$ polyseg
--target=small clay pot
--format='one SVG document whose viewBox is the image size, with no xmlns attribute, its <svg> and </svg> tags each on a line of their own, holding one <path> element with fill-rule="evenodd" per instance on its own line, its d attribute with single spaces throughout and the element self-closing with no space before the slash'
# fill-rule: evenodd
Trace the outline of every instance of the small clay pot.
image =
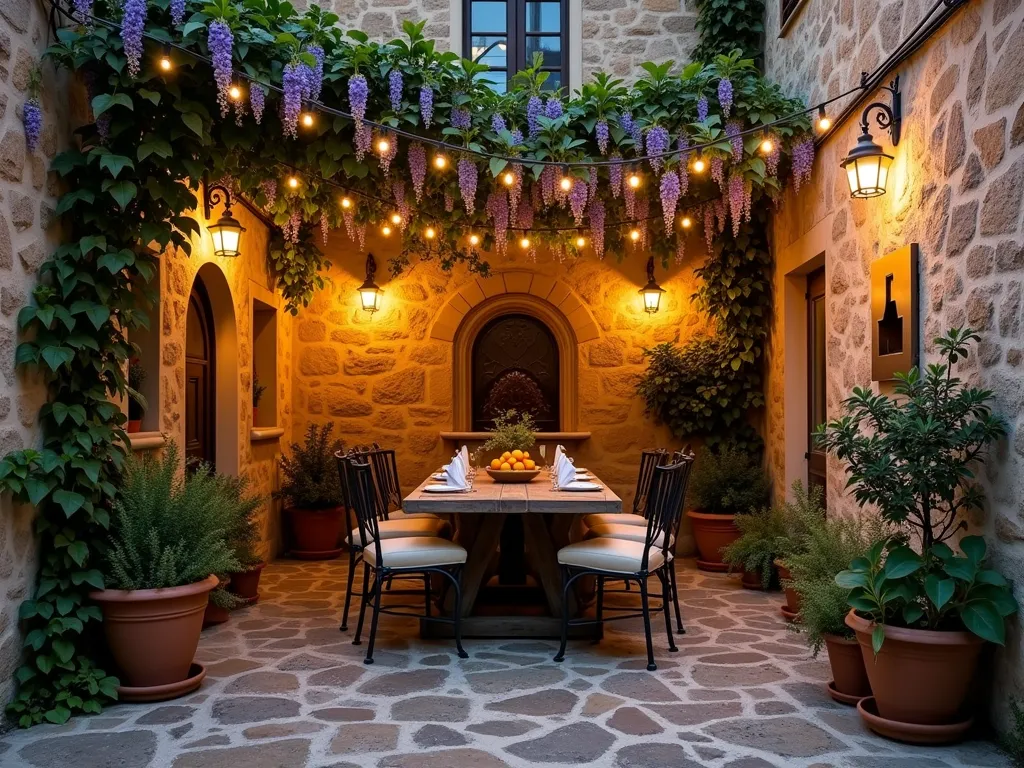
<svg viewBox="0 0 1024 768">
<path fill-rule="evenodd" d="M 103 625 L 108 646 L 121 673 L 122 682 L 131 687 L 163 686 L 186 680 L 198 645 L 209 594 L 220 583 L 214 574 L 202 581 L 174 588 L 137 590 L 105 590 L 90 592 L 90 598 L 99 604 L 104 617 Z"/>
<path fill-rule="evenodd" d="M 238 596 L 244 599 L 251 600 L 258 596 L 258 590 L 261 573 L 265 566 L 265 563 L 259 563 L 245 571 L 237 572 L 230 574 L 230 582 L 228 586 L 229 591 Z"/>
<path fill-rule="evenodd" d="M 209 602 L 206 607 L 203 620 L 203 629 L 225 623 L 230 619 L 230 611 L 226 608 Z"/>
<path fill-rule="evenodd" d="M 287 515 L 291 532 L 292 554 L 303 559 L 330 559 L 339 555 L 341 551 L 338 544 L 343 518 L 343 508 L 339 506 L 321 509 L 290 508 Z"/>
<path fill-rule="evenodd" d="M 756 571 L 751 571 L 743 570 L 741 574 L 741 586 L 745 589 L 758 590 L 763 591 L 764 589 L 761 574 Z"/>
<path fill-rule="evenodd" d="M 689 510 L 686 514 L 692 525 L 693 534 L 698 553 L 697 565 L 700 570 L 715 572 L 728 572 L 728 565 L 723 561 L 722 550 L 741 536 L 740 532 L 735 523 L 735 514 L 713 514 Z"/>
<path fill-rule="evenodd" d="M 785 587 L 785 583 L 792 578 L 789 570 L 783 565 L 781 561 L 777 560 L 773 563 L 776 566 L 779 578 L 783 586 L 786 602 L 783 612 L 787 617 L 794 616 L 800 612 L 800 597 L 796 590 L 791 587 Z"/>
<path fill-rule="evenodd" d="M 972 633 L 964 631 L 935 631 L 885 626 L 885 640 L 877 656 L 873 653 L 871 637 L 875 624 L 851 611 L 844 622 L 856 633 L 879 716 L 883 719 L 913 725 L 947 725 L 962 722 L 966 716 L 964 711 L 984 641 Z"/>
<path fill-rule="evenodd" d="M 141 432 L 142 421 L 140 417 L 140 419 L 129 419 L 126 428 L 126 433 L 133 434 Z"/>
<path fill-rule="evenodd" d="M 833 677 L 833 686 L 836 692 L 847 699 L 840 699 L 833 695 L 838 700 L 855 705 L 856 700 L 871 695 L 871 689 L 862 652 L 858 640 L 845 638 L 838 635 L 827 634 L 824 638 Z M 829 688 L 830 696 L 833 688 Z"/>
</svg>

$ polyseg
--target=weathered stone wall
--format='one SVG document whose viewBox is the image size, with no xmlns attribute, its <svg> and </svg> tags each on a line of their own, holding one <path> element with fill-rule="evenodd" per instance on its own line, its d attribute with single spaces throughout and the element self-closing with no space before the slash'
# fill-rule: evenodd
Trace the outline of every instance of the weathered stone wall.
<svg viewBox="0 0 1024 768">
<path fill-rule="evenodd" d="M 53 67 L 44 67 L 41 100 L 44 128 L 38 150 L 28 153 L 22 122 L 22 106 L 26 98 L 30 75 L 47 43 L 47 23 L 39 3 L 7 3 L 0 3 L 0 354 L 3 378 L 0 382 L 0 456 L 10 451 L 38 445 L 37 413 L 46 396 L 40 381 L 14 369 L 14 356 L 18 338 L 16 318 L 19 309 L 28 302 L 38 267 L 61 238 L 54 219 L 55 190 L 47 169 L 49 161 L 67 141 L 68 108 L 64 78 L 54 73 Z M 6 494 L 0 500 L 0 701 L 7 702 L 13 693 L 13 671 L 20 662 L 22 644 L 17 621 L 18 604 L 31 592 L 35 577 L 36 549 L 31 527 L 33 508 L 13 504 Z"/>
<path fill-rule="evenodd" d="M 856 385 L 871 386 L 869 311 L 869 264 L 876 258 L 912 241 L 920 244 L 922 362 L 935 360 L 934 338 L 950 327 L 970 325 L 984 337 L 977 354 L 957 368 L 962 378 L 995 391 L 995 408 L 1007 420 L 1010 436 L 992 452 L 983 477 L 989 497 L 985 509 L 970 520 L 989 540 L 995 565 L 1015 582 L 1018 599 L 1024 601 L 1024 522 L 1019 501 L 1024 495 L 1024 462 L 1021 309 L 1024 262 L 1021 215 L 1024 179 L 1024 9 L 1019 0 L 976 0 L 964 8 L 898 70 L 903 82 L 903 137 L 896 150 L 887 195 L 872 200 L 852 201 L 839 163 L 860 132 L 852 119 L 821 145 L 812 182 L 797 194 L 789 193 L 775 220 L 775 248 L 790 264 L 825 252 L 827 291 L 827 397 L 829 417 L 838 415 L 840 400 Z M 775 41 L 769 28 L 768 76 L 786 82 L 791 93 L 816 99 L 855 84 L 860 69 L 870 69 L 920 15 L 923 4 L 891 0 L 843 0 L 837 3 L 810 3 L 784 39 Z M 807 409 L 804 398 L 785 399 L 788 373 L 783 365 L 784 313 L 777 313 L 769 374 L 768 442 L 770 464 L 776 479 L 787 475 L 785 443 L 805 436 L 785 434 L 786 408 Z M 1005 716 L 1006 697 L 1024 685 L 1020 616 L 1012 621 L 1008 648 L 999 654 L 995 710 Z M 845 492 L 843 466 L 831 460 L 828 466 L 829 511 L 850 512 L 857 506 Z M 776 274 L 776 292 L 781 303 L 785 274 Z M 768 5 L 769 22 L 779 11 L 775 0 Z"/>
<path fill-rule="evenodd" d="M 627 503 L 632 499 L 639 450 L 655 446 L 678 446 L 665 429 L 646 417 L 634 389 L 637 376 L 644 370 L 643 349 L 664 341 L 685 340 L 703 327 L 703 316 L 688 303 L 695 287 L 692 271 L 705 252 L 695 238 L 686 263 L 657 274 L 666 292 L 658 315 L 645 314 L 637 291 L 644 282 L 644 256 L 633 252 L 619 265 L 612 255 L 602 262 L 590 255 L 560 263 L 542 253 L 535 264 L 511 250 L 509 258 L 487 257 L 498 274 L 493 284 L 468 274 L 462 266 L 446 274 L 434 262 L 416 263 L 399 278 L 389 280 L 383 267 L 395 246 L 378 240 L 366 243 L 380 265 L 378 280 L 385 292 L 381 311 L 372 317 L 359 307 L 356 288 L 363 280 L 365 256 L 339 232 L 333 232 L 326 251 L 333 264 L 330 283 L 297 318 L 294 347 L 294 435 L 298 438 L 310 422 L 333 421 L 338 434 L 350 444 L 376 441 L 397 449 L 403 486 L 407 492 L 450 457 L 457 445 L 441 439 L 439 433 L 453 429 L 453 344 L 430 337 L 436 322 L 443 325 L 469 311 L 470 303 L 500 291 L 528 292 L 531 281 L 561 281 L 566 291 L 545 293 L 566 314 L 582 304 L 595 320 L 594 339 L 578 344 L 579 400 L 579 430 L 592 432 L 591 438 L 569 447 L 580 465 L 595 470 Z M 504 280 L 510 270 L 520 277 Z"/>
</svg>

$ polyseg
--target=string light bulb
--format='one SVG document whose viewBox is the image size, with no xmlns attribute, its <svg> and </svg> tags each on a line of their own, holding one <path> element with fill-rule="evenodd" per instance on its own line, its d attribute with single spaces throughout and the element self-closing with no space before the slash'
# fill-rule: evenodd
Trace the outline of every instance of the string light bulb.
<svg viewBox="0 0 1024 768">
<path fill-rule="evenodd" d="M 289 189 L 295 190 L 299 188 L 300 184 L 299 178 L 293 175 L 288 177 L 286 183 Z"/>
<path fill-rule="evenodd" d="M 763 154 L 767 155 L 772 153 L 774 149 L 774 144 L 770 138 L 765 138 L 760 145 L 760 150 Z"/>
<path fill-rule="evenodd" d="M 515 182 L 515 174 L 507 170 L 502 176 L 502 180 L 505 185 L 509 187 L 513 186 Z"/>
<path fill-rule="evenodd" d="M 390 236 L 390 235 L 392 231 L 391 227 L 389 225 L 385 224 L 381 229 L 382 234 L 385 236 Z"/>
<path fill-rule="evenodd" d="M 641 235 L 640 231 L 635 228 L 630 231 L 629 236 L 634 243 L 639 242 Z"/>
<path fill-rule="evenodd" d="M 683 229 L 688 229 L 692 227 L 692 221 L 691 217 L 687 216 L 683 216 L 681 220 L 681 225 Z"/>
<path fill-rule="evenodd" d="M 559 181 L 559 185 L 562 191 L 566 192 L 570 191 L 573 185 L 573 181 L 571 177 L 564 174 Z"/>
<path fill-rule="evenodd" d="M 475 246 L 479 245 L 480 241 L 480 237 L 474 233 L 469 236 L 469 242 L 471 246 Z"/>
<path fill-rule="evenodd" d="M 694 161 L 692 168 L 694 172 L 699 174 L 704 172 L 707 168 L 707 164 L 705 160 L 701 157 L 697 157 Z"/>
<path fill-rule="evenodd" d="M 242 95 L 242 88 L 239 86 L 234 84 L 230 86 L 228 94 L 230 99 L 237 102 L 241 99 Z"/>
<path fill-rule="evenodd" d="M 341 198 L 340 203 L 341 207 L 346 210 L 352 208 L 352 200 L 347 196 Z"/>
<path fill-rule="evenodd" d="M 159 60 L 158 64 L 161 71 L 166 72 L 170 72 L 173 68 L 173 62 L 170 56 L 169 50 L 165 47 Z"/>
<path fill-rule="evenodd" d="M 305 111 L 301 114 L 300 119 L 301 123 L 304 127 L 309 128 L 313 127 L 315 120 L 313 113 L 309 111 Z"/>
<path fill-rule="evenodd" d="M 427 240 L 433 240 L 436 236 L 436 230 L 432 226 L 428 226 L 425 230 L 424 234 Z"/>
<path fill-rule="evenodd" d="M 377 149 L 380 154 L 387 154 L 390 150 L 391 146 L 389 141 L 385 138 L 381 138 L 376 145 Z"/>
<path fill-rule="evenodd" d="M 519 244 L 521 249 L 526 250 L 530 248 L 531 242 L 529 238 L 524 236 L 520 239 Z"/>
<path fill-rule="evenodd" d="M 390 219 L 393 224 L 398 225 L 402 223 L 402 216 L 396 212 L 391 215 Z"/>
<path fill-rule="evenodd" d="M 627 178 L 627 182 L 629 186 L 633 189 L 638 189 L 641 185 L 641 179 L 639 175 L 635 172 L 631 172 Z"/>
<path fill-rule="evenodd" d="M 447 158 L 442 154 L 436 154 L 433 161 L 435 168 L 442 170 L 446 168 L 448 163 Z"/>
<path fill-rule="evenodd" d="M 578 249 L 584 248 L 586 244 L 586 238 L 580 233 L 575 239 L 575 244 Z"/>
<path fill-rule="evenodd" d="M 828 130 L 831 126 L 831 120 L 826 114 L 824 105 L 820 105 L 818 109 L 817 126 L 819 130 L 823 132 Z"/>
</svg>

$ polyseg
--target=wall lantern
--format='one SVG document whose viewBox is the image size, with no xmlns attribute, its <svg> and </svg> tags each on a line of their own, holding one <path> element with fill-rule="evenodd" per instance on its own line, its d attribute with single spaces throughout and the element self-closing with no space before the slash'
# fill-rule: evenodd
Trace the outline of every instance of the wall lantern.
<svg viewBox="0 0 1024 768">
<path fill-rule="evenodd" d="M 656 281 L 654 275 L 655 264 L 653 255 L 651 256 L 646 267 L 648 283 L 638 291 L 643 297 L 644 309 L 647 313 L 652 314 L 657 313 L 659 309 L 661 297 L 665 290 Z"/>
<path fill-rule="evenodd" d="M 383 291 L 374 281 L 377 265 L 372 253 L 367 255 L 366 266 L 366 277 L 362 285 L 357 289 L 359 293 L 362 307 L 366 311 L 372 314 L 379 310 Z"/>
<path fill-rule="evenodd" d="M 229 190 L 224 185 L 204 183 L 204 214 L 207 221 L 211 219 L 211 207 L 217 204 L 224 202 L 224 212 L 216 223 L 208 227 L 213 240 L 215 256 L 237 258 L 240 254 L 240 234 L 246 230 L 231 214 L 231 199 Z"/>
<path fill-rule="evenodd" d="M 890 167 L 894 157 L 886 154 L 879 145 L 875 143 L 869 129 L 869 113 L 874 109 L 879 110 L 876 119 L 879 129 L 889 132 L 893 146 L 898 145 L 900 139 L 901 115 L 901 94 L 899 88 L 899 78 L 897 75 L 888 86 L 883 86 L 891 95 L 891 105 L 878 102 L 871 103 L 863 110 L 861 122 L 862 133 L 854 147 L 840 165 L 846 170 L 852 198 L 870 198 L 885 194 Z"/>
</svg>

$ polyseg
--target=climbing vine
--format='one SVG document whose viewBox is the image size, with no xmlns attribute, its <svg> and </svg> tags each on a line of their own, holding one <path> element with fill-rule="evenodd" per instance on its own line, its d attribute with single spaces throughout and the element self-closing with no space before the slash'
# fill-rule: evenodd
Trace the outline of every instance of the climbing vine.
<svg viewBox="0 0 1024 768">
<path fill-rule="evenodd" d="M 18 316 L 24 336 L 16 361 L 41 372 L 50 393 L 40 415 L 42 447 L 8 454 L 0 463 L 0 488 L 35 506 L 41 565 L 36 591 L 21 607 L 26 652 L 10 713 L 24 726 L 45 720 L 59 724 L 77 712 L 95 712 L 115 695 L 116 679 L 97 666 L 99 614 L 87 594 L 103 587 L 100 564 L 126 447 L 125 416 L 114 401 L 126 395 L 126 363 L 134 353 L 133 333 L 148 326 L 157 254 L 172 247 L 189 254 L 202 231 L 195 218 L 203 178 L 225 183 L 274 223 L 267 262 L 291 311 L 309 302 L 330 265 L 317 243 L 329 229 L 342 227 L 361 245 L 368 227 L 388 227 L 403 246 L 390 267 L 398 273 L 415 257 L 486 274 L 486 253 L 521 246 L 530 257 L 572 257 L 590 255 L 681 257 L 687 223 L 704 233 L 717 252 L 704 274 L 708 287 L 732 270 L 741 291 L 762 292 L 742 274 L 748 259 L 733 263 L 764 203 L 778 196 L 789 174 L 807 172 L 788 158 L 806 157 L 810 128 L 801 106 L 762 78 L 742 50 L 679 68 L 671 62 L 644 65 L 644 76 L 633 85 L 599 74 L 570 100 L 545 90 L 545 74 L 535 67 L 518 74 L 507 94 L 496 94 L 481 80 L 482 66 L 436 49 L 419 24 L 405 23 L 405 38 L 382 44 L 337 26 L 338 17 L 313 5 L 301 13 L 282 0 L 63 0 L 50 59 L 80 76 L 88 93 L 91 119 L 77 129 L 74 146 L 54 159 L 53 169 L 66 189 L 57 206 L 67 239 L 42 266 L 32 301 Z M 709 342 L 731 360 L 757 358 L 762 336 L 731 331 Z M 709 287 L 703 297 L 708 310 L 724 318 L 723 295 Z M 736 368 L 733 399 L 756 398 Z M 751 301 L 749 322 L 754 325 L 760 307 Z"/>
<path fill-rule="evenodd" d="M 694 61 L 713 61 L 715 57 L 737 49 L 744 58 L 755 59 L 761 57 L 763 47 L 765 0 L 697 0 L 698 15 L 696 26 L 700 34 L 700 41 L 693 53 Z"/>
</svg>

